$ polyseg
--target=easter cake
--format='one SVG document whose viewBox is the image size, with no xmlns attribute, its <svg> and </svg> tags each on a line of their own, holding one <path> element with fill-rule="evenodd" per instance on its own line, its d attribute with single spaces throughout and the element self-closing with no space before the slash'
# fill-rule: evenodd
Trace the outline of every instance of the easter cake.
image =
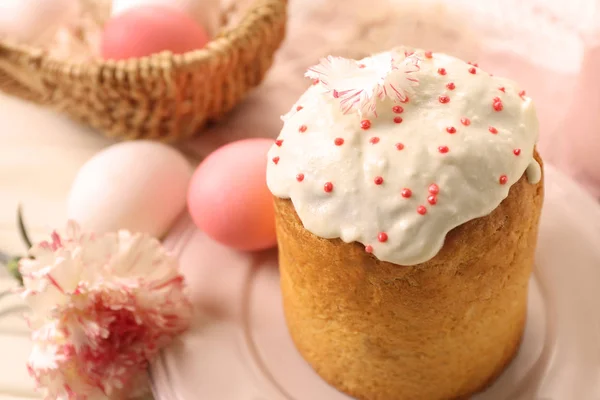
<svg viewBox="0 0 600 400">
<path fill-rule="evenodd" d="M 275 203 L 282 294 L 287 325 L 297 349 L 318 374 L 332 386 L 359 399 L 406 400 L 445 400 L 466 398 L 488 386 L 502 372 L 518 351 L 526 318 L 528 283 L 532 269 L 543 196 L 542 162 L 536 150 L 538 123 L 532 100 L 514 82 L 491 75 L 477 66 L 444 54 L 397 49 L 360 60 L 328 57 L 305 73 L 314 82 L 285 116 L 283 130 L 268 154 L 267 182 Z"/>
</svg>

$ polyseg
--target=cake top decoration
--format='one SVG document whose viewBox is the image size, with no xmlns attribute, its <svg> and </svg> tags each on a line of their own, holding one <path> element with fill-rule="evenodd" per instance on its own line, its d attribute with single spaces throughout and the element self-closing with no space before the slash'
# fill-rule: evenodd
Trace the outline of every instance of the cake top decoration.
<svg viewBox="0 0 600 400">
<path fill-rule="evenodd" d="M 268 155 L 267 184 L 274 196 L 290 199 L 305 228 L 319 237 L 362 243 L 366 251 L 381 260 L 401 265 L 415 265 L 431 259 L 439 252 L 449 231 L 470 220 L 489 214 L 507 197 L 510 187 L 526 173 L 531 183 L 541 180 L 541 169 L 533 156 L 538 136 L 538 121 L 532 101 L 514 82 L 488 74 L 476 64 L 467 63 L 445 54 L 397 49 L 360 60 L 329 57 L 306 72 L 314 83 L 283 118 L 284 125 L 277 142 L 271 148 Z"/>
<path fill-rule="evenodd" d="M 342 112 L 346 114 L 354 110 L 365 116 L 376 115 L 377 101 L 388 98 L 394 101 L 405 102 L 408 98 L 410 88 L 419 82 L 413 73 L 419 70 L 419 59 L 414 55 L 404 55 L 387 52 L 359 61 L 338 57 L 329 56 L 321 60 L 319 64 L 309 68 L 305 75 L 321 85 L 323 89 L 339 101 Z"/>
</svg>

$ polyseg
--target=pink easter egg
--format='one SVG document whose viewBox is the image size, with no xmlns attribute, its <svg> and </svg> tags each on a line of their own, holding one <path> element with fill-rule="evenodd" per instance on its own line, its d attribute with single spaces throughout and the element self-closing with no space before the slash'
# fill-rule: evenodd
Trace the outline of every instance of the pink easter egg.
<svg viewBox="0 0 600 400">
<path fill-rule="evenodd" d="M 228 144 L 218 149 L 207 157 L 196 170 L 191 180 L 188 193 L 188 209 L 195 224 L 211 238 L 227 246 L 246 251 L 260 250 L 272 247 L 276 244 L 273 199 L 266 183 L 266 157 L 273 140 L 267 139 L 247 139 Z"/>
<path fill-rule="evenodd" d="M 203 48 L 209 41 L 207 31 L 186 14 L 172 8 L 160 6 L 145 6 L 131 9 L 112 17 L 104 27 L 101 43 L 101 54 L 104 59 L 120 60 L 148 56 L 152 54 L 164 51 L 170 51 L 176 54 L 184 53 L 193 50 Z"/>
</svg>

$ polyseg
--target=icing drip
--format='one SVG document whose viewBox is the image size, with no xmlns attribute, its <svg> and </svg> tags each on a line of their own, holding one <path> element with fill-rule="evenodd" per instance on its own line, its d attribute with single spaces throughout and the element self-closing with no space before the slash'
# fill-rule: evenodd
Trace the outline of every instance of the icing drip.
<svg viewBox="0 0 600 400">
<path fill-rule="evenodd" d="M 367 251 L 379 259 L 401 265 L 414 265 L 431 259 L 439 252 L 449 231 L 470 220 L 490 214 L 507 196 L 510 188 L 525 172 L 530 182 L 537 183 L 541 178 L 541 168 L 533 158 L 534 147 L 538 137 L 538 122 L 532 100 L 512 81 L 490 75 L 477 66 L 443 54 L 426 52 L 405 53 L 401 49 L 358 61 L 335 61 L 344 67 L 342 76 L 335 79 L 336 69 L 329 62 L 325 76 L 318 75 L 319 68 L 313 67 L 310 76 L 316 84 L 311 86 L 283 119 L 284 125 L 277 143 L 270 149 L 268 163 L 267 184 L 274 196 L 291 199 L 304 227 L 317 236 L 362 243 Z M 360 72 L 359 104 L 350 110 L 344 101 L 352 90 L 352 62 Z M 403 96 L 380 95 L 381 88 L 395 87 L 394 79 L 405 80 L 397 71 L 410 72 L 411 86 L 403 86 Z M 389 60 L 393 60 L 393 79 L 380 73 L 389 70 Z M 372 84 L 365 80 L 369 75 L 378 81 Z M 379 60 L 385 61 L 384 68 L 378 65 Z"/>
<path fill-rule="evenodd" d="M 541 167 L 537 161 L 536 160 L 532 160 L 528 166 L 526 170 L 526 175 L 529 182 L 533 184 L 537 184 L 541 179 L 542 175 Z"/>
</svg>

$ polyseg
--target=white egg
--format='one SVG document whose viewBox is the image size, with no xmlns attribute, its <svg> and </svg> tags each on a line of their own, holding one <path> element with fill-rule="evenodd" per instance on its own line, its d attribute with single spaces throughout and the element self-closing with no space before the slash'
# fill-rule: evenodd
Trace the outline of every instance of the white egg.
<svg viewBox="0 0 600 400">
<path fill-rule="evenodd" d="M 220 17 L 221 7 L 220 0 L 112 0 L 112 6 L 111 15 L 116 15 L 124 11 L 144 5 L 159 5 L 174 8 L 188 15 L 205 28 L 211 35 L 215 34 L 220 24 Z"/>
<path fill-rule="evenodd" d="M 159 238 L 166 234 L 177 218 L 185 210 L 188 185 L 192 171 L 191 165 L 178 151 L 166 145 L 148 141 L 133 141 L 114 145 L 96 154 L 79 171 L 70 190 L 67 208 L 67 216 L 80 224 L 84 230 L 100 233 L 125 229 L 135 232 L 143 232 Z"/>
<path fill-rule="evenodd" d="M 15 40 L 33 45 L 41 45 L 46 44 L 53 40 L 55 35 L 61 27 L 66 27 L 72 25 L 79 15 L 79 4 L 77 0 L 0 0 L 0 37 L 8 37 Z"/>
</svg>

